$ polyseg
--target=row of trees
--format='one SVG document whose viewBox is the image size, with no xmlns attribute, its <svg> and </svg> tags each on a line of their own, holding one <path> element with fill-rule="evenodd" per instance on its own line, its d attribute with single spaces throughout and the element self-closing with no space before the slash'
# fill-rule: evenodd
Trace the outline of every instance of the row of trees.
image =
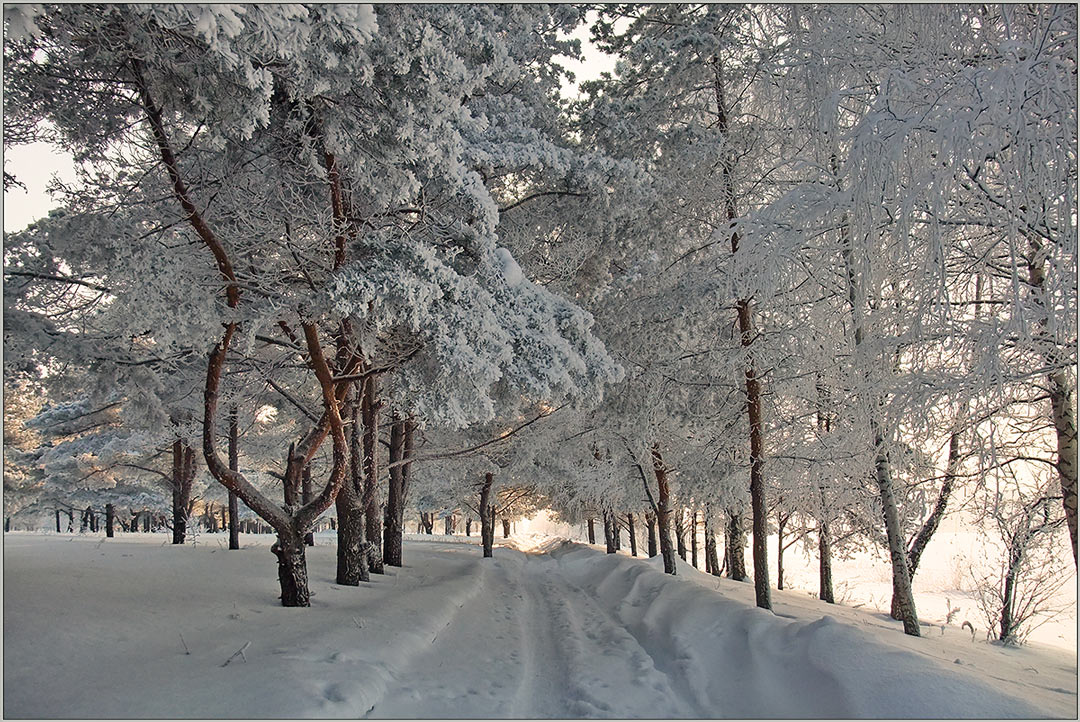
<svg viewBox="0 0 1080 722">
<path fill-rule="evenodd" d="M 963 504 L 993 522 L 1005 508 L 1054 508 L 1076 546 L 1076 11 L 1065 6 L 609 6 L 490 6 L 18 7 L 6 18 L 5 145 L 46 139 L 72 152 L 82 170 L 78 184 L 60 189 L 64 210 L 5 240 L 5 361 L 8 379 L 46 389 L 50 413 L 76 404 L 81 427 L 35 462 L 48 479 L 90 478 L 114 488 L 138 465 L 179 480 L 198 465 L 275 529 L 284 604 L 308 604 L 303 538 L 332 503 L 339 523 L 339 583 L 356 583 L 371 563 L 398 563 L 406 498 L 422 512 L 466 508 L 492 536 L 494 496 L 552 509 L 572 521 L 643 519 L 673 574 L 684 508 L 726 538 L 727 570 L 744 578 L 741 549 L 750 534 L 757 604 L 771 606 L 766 538 L 817 538 L 822 599 L 831 599 L 831 555 L 868 538 L 890 550 L 895 616 L 919 633 L 910 579 L 943 516 Z M 562 98 L 560 56 L 579 53 L 568 34 L 587 20 L 598 48 L 619 58 L 616 73 L 585 84 L 579 101 Z M 42 481 L 31 475 L 4 483 L 31 496 Z M 218 448 L 226 438 L 245 442 L 227 463 Z"/>
</svg>

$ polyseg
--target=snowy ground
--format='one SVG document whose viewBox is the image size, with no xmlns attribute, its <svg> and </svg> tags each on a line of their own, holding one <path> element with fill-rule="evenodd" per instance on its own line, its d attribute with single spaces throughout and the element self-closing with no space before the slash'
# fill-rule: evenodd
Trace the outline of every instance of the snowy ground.
<svg viewBox="0 0 1080 722">
<path fill-rule="evenodd" d="M 1073 717 L 1077 712 L 1075 652 L 1041 648 L 1001 649 L 953 628 L 915 640 L 882 614 L 822 604 L 800 592 L 776 592 L 776 615 L 753 608 L 751 586 L 714 578 L 682 564 L 675 579 L 661 573 L 656 563 L 523 534 L 485 561 L 475 546 L 407 535 L 406 566 L 357 589 L 335 586 L 333 537 L 322 538 L 308 556 L 314 596 L 311 610 L 276 607 L 277 587 L 269 537 L 243 536 L 244 549 L 229 553 L 221 536 L 203 536 L 197 547 L 164 545 L 165 535 L 121 535 L 111 541 L 88 536 L 11 533 L 4 536 L 4 717 L 115 717 L 262 718 L 327 717 L 726 717 Z M 245 658 L 222 664 L 241 647 Z"/>
</svg>

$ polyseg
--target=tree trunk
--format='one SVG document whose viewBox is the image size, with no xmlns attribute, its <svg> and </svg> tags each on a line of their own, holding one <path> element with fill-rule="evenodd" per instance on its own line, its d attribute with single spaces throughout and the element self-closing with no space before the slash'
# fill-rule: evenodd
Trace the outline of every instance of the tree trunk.
<svg viewBox="0 0 1080 722">
<path fill-rule="evenodd" d="M 114 538 L 115 512 L 114 507 L 112 503 L 106 503 L 106 538 Z"/>
<path fill-rule="evenodd" d="M 649 558 L 655 557 L 658 552 L 657 546 L 656 523 L 656 518 L 654 514 L 646 512 L 647 536 L 647 551 Z"/>
<path fill-rule="evenodd" d="M 172 486 L 173 544 L 180 544 L 184 543 L 186 522 L 184 515 L 184 506 L 181 501 L 183 468 L 183 446 L 181 440 L 177 439 L 172 444 Z"/>
<path fill-rule="evenodd" d="M 1056 341 L 1047 331 L 1049 312 L 1043 297 L 1045 293 L 1045 266 L 1048 256 L 1037 239 L 1033 237 L 1028 239 L 1031 247 L 1028 263 L 1029 282 L 1033 290 L 1033 299 L 1042 312 L 1038 320 L 1039 332 L 1038 337 L 1046 367 L 1050 370 L 1047 379 L 1057 446 L 1057 465 L 1066 520 L 1068 526 L 1075 566 L 1077 566 L 1078 502 L 1078 432 L 1075 411 L 1075 389 L 1067 371 L 1062 365 L 1068 364 L 1068 354 L 1063 354 Z"/>
<path fill-rule="evenodd" d="M 348 401 L 348 413 L 351 417 L 349 428 L 349 465 L 346 476 L 335 500 L 335 508 L 337 516 L 337 559 L 336 582 L 344 586 L 358 586 L 360 582 L 369 580 L 369 571 L 367 557 L 365 553 L 365 507 L 363 503 L 363 453 L 361 447 L 361 428 L 359 424 L 359 409 L 354 396 L 349 396 Z"/>
<path fill-rule="evenodd" d="M 729 522 L 727 526 L 725 537 L 725 554 L 728 577 L 736 581 L 747 581 L 744 552 L 745 542 L 745 532 L 743 526 L 743 519 L 741 514 L 729 509 Z"/>
<path fill-rule="evenodd" d="M 364 465 L 364 495 L 366 499 L 366 541 L 374 545 L 369 566 L 370 573 L 384 574 L 381 544 L 382 540 L 382 513 L 378 490 L 378 389 L 376 376 L 369 376 L 364 380 L 361 407 L 364 428 L 363 441 Z"/>
<path fill-rule="evenodd" d="M 143 511 L 143 533 L 151 533 L 151 513 Z"/>
<path fill-rule="evenodd" d="M 504 518 L 502 520 L 503 538 L 509 538 L 510 534 L 510 521 Z"/>
<path fill-rule="evenodd" d="M 656 506 L 656 512 L 660 550 L 663 557 L 665 573 L 675 575 L 677 569 L 675 559 L 675 550 L 672 543 L 670 531 L 671 503 L 670 487 L 667 477 L 667 472 L 658 445 L 654 445 L 652 450 L 653 468 L 658 488 L 658 498 Z"/>
<path fill-rule="evenodd" d="M 281 602 L 283 607 L 310 607 L 310 595 L 306 562 L 305 544 L 302 533 L 292 529 L 278 532 L 277 540 L 271 548 L 278 560 L 278 575 L 281 592 Z"/>
<path fill-rule="evenodd" d="M 696 510 L 692 510 L 691 521 L 689 529 L 691 545 L 691 564 L 696 570 L 698 567 L 698 550 L 697 527 L 697 515 Z"/>
<path fill-rule="evenodd" d="M 588 540 L 589 544 L 594 544 L 596 543 L 595 539 L 594 518 L 587 518 L 587 526 Z"/>
<path fill-rule="evenodd" d="M 306 505 L 311 501 L 312 497 L 311 469 L 309 464 L 304 466 L 302 474 L 302 491 L 301 504 Z M 314 546 L 314 531 L 309 529 L 305 535 L 304 541 L 307 546 Z"/>
<path fill-rule="evenodd" d="M 914 602 L 906 553 L 893 486 L 889 464 L 884 448 L 884 440 L 875 420 L 871 419 L 871 425 L 877 450 L 875 464 L 877 481 L 880 492 L 893 573 L 893 595 L 897 602 L 896 610 L 903 621 L 905 633 L 912 636 L 921 636 Z"/>
<path fill-rule="evenodd" d="M 635 533 L 634 518 L 632 512 L 628 512 L 627 517 L 629 541 L 631 552 L 631 556 L 637 557 L 637 541 Z"/>
<path fill-rule="evenodd" d="M 777 586 L 778 590 L 784 590 L 784 568 L 783 563 L 784 549 L 784 532 L 788 519 L 782 512 L 778 516 L 777 552 L 778 552 L 777 566 L 778 582 Z"/>
<path fill-rule="evenodd" d="M 999 639 L 1006 644 L 1013 644 L 1018 625 L 1015 616 L 1015 605 L 1016 583 L 1022 558 L 1022 554 L 1010 549 L 1009 562 L 1004 581 L 999 632 Z"/>
<path fill-rule="evenodd" d="M 444 519 L 444 535 L 452 535 L 454 532 L 454 520 L 452 514 L 448 514 Z M 504 529 L 506 524 L 504 520 Z"/>
<path fill-rule="evenodd" d="M 685 509 L 680 509 L 675 515 L 674 521 L 675 523 L 675 531 L 677 546 L 677 552 L 679 556 L 684 562 L 687 561 L 687 550 L 685 542 Z"/>
<path fill-rule="evenodd" d="M 617 552 L 615 541 L 615 523 L 612 514 L 606 510 L 603 513 L 604 533 L 605 539 L 606 553 L 613 554 Z"/>
<path fill-rule="evenodd" d="M 933 510 L 920 529 L 907 552 L 910 577 L 913 579 L 924 551 L 944 516 L 954 483 L 960 459 L 960 430 L 955 426 L 950 438 L 947 463 L 944 478 Z M 891 616 L 898 620 L 903 620 L 901 605 L 894 593 L 891 606 Z"/>
<path fill-rule="evenodd" d="M 471 535 L 471 531 L 472 521 L 470 516 L 466 516 L 465 523 L 465 535 L 469 538 Z"/>
<path fill-rule="evenodd" d="M 827 520 L 823 518 L 819 520 L 818 534 L 819 558 L 819 599 L 830 604 L 835 603 L 833 591 L 831 563 L 831 534 Z"/>
<path fill-rule="evenodd" d="M 763 469 L 765 460 L 760 381 L 757 375 L 753 349 L 756 334 L 750 298 L 741 298 L 736 303 L 741 345 L 744 351 L 744 374 L 747 416 L 749 425 L 750 466 L 750 490 L 752 514 L 753 552 L 756 603 L 759 608 L 771 609 L 767 551 L 767 510 Z M 725 209 L 728 221 L 733 224 L 738 218 L 735 184 L 733 177 L 735 154 L 727 153 L 720 164 L 723 181 Z M 729 136 L 729 124 L 720 56 L 713 56 L 714 90 L 717 108 L 717 126 L 722 137 L 727 140 Z M 730 238 L 730 245 L 733 256 L 738 252 L 740 238 L 738 233 L 733 231 Z"/>
<path fill-rule="evenodd" d="M 493 473 L 486 473 L 480 496 L 481 529 L 483 550 L 483 557 L 488 558 L 493 556 L 493 548 L 495 513 L 494 506 L 490 504 L 491 492 L 493 484 Z"/>
<path fill-rule="evenodd" d="M 385 564 L 397 567 L 402 567 L 404 511 L 410 465 L 404 464 L 391 468 L 384 519 L 383 558 Z M 390 464 L 411 457 L 412 451 L 414 424 L 396 418 L 391 426 L 390 445 Z"/>
<path fill-rule="evenodd" d="M 61 527 L 60 516 L 61 512 L 58 508 L 55 511 L 56 533 L 61 533 Z"/>
<path fill-rule="evenodd" d="M 721 571 L 718 559 L 715 534 L 710 521 L 711 514 L 710 509 L 706 506 L 705 517 L 705 544 L 706 564 L 708 573 L 717 576 L 721 576 Z"/>
</svg>

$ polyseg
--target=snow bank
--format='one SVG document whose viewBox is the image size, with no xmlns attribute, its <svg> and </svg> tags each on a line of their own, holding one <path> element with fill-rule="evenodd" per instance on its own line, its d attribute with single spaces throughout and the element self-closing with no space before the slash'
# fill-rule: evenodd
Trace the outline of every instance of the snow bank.
<svg viewBox="0 0 1080 722">
<path fill-rule="evenodd" d="M 643 645 L 674 661 L 699 707 L 726 718 L 796 717 L 948 718 L 1076 716 L 1075 663 L 1064 673 L 1073 675 L 1071 690 L 1052 688 L 1040 690 L 1038 703 L 1020 698 L 1034 691 L 1013 680 L 992 680 L 964 669 L 960 658 L 953 667 L 896 646 L 896 641 L 934 647 L 936 639 L 914 639 L 891 631 L 887 641 L 875 632 L 837 621 L 832 615 L 790 620 L 806 609 L 787 609 L 783 599 L 775 600 L 776 615 L 752 606 L 752 586 L 705 575 L 680 560 L 676 578 L 663 574 L 659 556 L 642 564 L 619 555 L 607 555 L 579 544 L 564 543 L 550 551 L 565 575 L 608 607 Z"/>
</svg>

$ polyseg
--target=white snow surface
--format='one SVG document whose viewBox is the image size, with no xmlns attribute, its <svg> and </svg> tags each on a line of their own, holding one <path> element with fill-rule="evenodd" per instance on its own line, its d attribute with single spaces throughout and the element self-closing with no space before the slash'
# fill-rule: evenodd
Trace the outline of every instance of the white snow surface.
<svg viewBox="0 0 1080 722">
<path fill-rule="evenodd" d="M 1008 648 L 972 641 L 966 631 L 907 638 L 887 615 L 821 603 L 802 593 L 774 592 L 775 614 L 754 608 L 752 586 L 706 575 L 681 562 L 676 577 L 663 574 L 660 561 L 608 555 L 586 545 L 525 534 L 503 541 L 489 560 L 466 538 L 406 534 L 405 565 L 356 588 L 335 585 L 333 534 L 320 534 L 308 557 L 313 599 L 311 609 L 280 608 L 270 536 L 242 535 L 242 550 L 227 551 L 223 535 L 201 535 L 198 545 L 171 546 L 162 534 L 122 534 L 107 540 L 99 536 L 11 533 L 4 535 L 4 717 L 352 718 L 761 718 L 765 717 L 994 718 L 1073 717 L 1077 715 L 1076 654 L 1054 649 Z M 243 656 L 221 665 L 246 644 Z"/>
</svg>

